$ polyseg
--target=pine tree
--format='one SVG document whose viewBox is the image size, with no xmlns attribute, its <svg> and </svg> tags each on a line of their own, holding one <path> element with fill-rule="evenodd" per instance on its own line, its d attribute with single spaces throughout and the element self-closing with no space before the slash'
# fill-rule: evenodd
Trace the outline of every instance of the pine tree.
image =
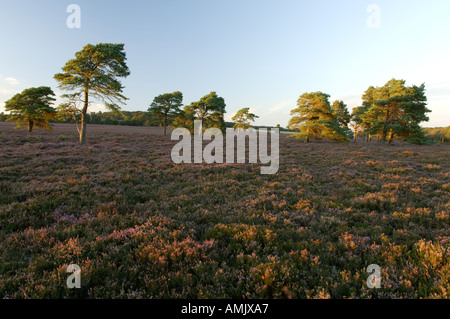
<svg viewBox="0 0 450 319">
<path fill-rule="evenodd" d="M 70 59 L 62 69 L 63 73 L 58 73 L 54 77 L 59 83 L 59 88 L 70 91 L 75 91 L 75 93 L 62 95 L 69 101 L 60 106 L 59 111 L 69 113 L 80 118 L 81 126 L 78 130 L 80 135 L 79 142 L 82 146 L 85 142 L 87 115 L 89 103 L 89 96 L 100 99 L 108 109 L 117 111 L 121 109 L 117 103 L 124 104 L 127 98 L 122 95 L 123 87 L 117 77 L 127 77 L 130 73 L 126 63 L 126 55 L 124 51 L 124 44 L 100 43 L 96 45 L 88 44 L 80 51 L 75 54 L 75 59 Z"/>
<path fill-rule="evenodd" d="M 300 131 L 300 133 L 295 134 L 294 137 L 305 140 L 308 144 L 311 138 L 318 139 L 325 138 L 337 141 L 347 141 L 348 138 L 338 122 L 337 119 L 332 110 L 329 101 L 329 95 L 321 92 L 314 92 L 310 93 L 305 93 L 301 95 L 297 102 L 297 107 L 291 111 L 292 118 L 290 120 L 288 124 L 288 128 Z"/>
<path fill-rule="evenodd" d="M 168 119 L 173 118 L 181 112 L 180 107 L 182 106 L 183 94 L 177 90 L 176 92 L 163 94 L 156 97 L 154 99 L 148 110 L 152 115 L 161 120 L 161 123 L 164 127 L 164 135 L 166 135 L 166 130 L 168 123 Z"/>
<path fill-rule="evenodd" d="M 370 134 L 376 134 L 380 136 L 381 141 L 392 143 L 395 136 L 405 140 L 410 139 L 418 140 L 425 138 L 419 124 L 424 121 L 429 121 L 425 113 L 432 112 L 426 106 L 425 85 L 407 87 L 404 80 L 400 80 L 392 79 L 382 87 L 370 87 L 363 96 L 363 103 L 364 111 L 360 116 L 367 129 Z"/>
<path fill-rule="evenodd" d="M 49 120 L 56 119 L 57 111 L 50 105 L 55 101 L 54 94 L 50 87 L 41 86 L 41 87 L 25 89 L 24 91 L 14 96 L 9 100 L 5 102 L 5 110 L 11 112 L 8 121 L 16 122 L 18 124 L 16 128 L 19 128 L 28 125 L 28 132 L 32 132 L 34 127 L 43 128 L 49 130 L 53 129 L 49 123 Z"/>
<path fill-rule="evenodd" d="M 236 129 L 240 128 L 245 130 L 251 128 L 250 121 L 254 121 L 258 116 L 254 114 L 249 112 L 249 108 L 243 108 L 238 111 L 232 118 L 232 119 L 235 123 L 234 128 Z"/>
</svg>

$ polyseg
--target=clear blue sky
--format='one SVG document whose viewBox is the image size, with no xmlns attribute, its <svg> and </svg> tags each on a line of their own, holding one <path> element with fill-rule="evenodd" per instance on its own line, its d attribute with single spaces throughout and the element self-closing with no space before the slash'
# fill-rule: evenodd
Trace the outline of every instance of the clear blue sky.
<svg viewBox="0 0 450 319">
<path fill-rule="evenodd" d="M 450 126 L 450 0 L 416 1 L 371 1 L 229 0 L 170 0 L 150 1 L 138 0 L 122 1 L 0 0 L 0 112 L 6 99 L 28 87 L 45 85 L 53 88 L 59 94 L 53 75 L 86 44 L 103 42 L 124 43 L 131 75 L 122 82 L 126 87 L 124 93 L 129 99 L 123 110 L 146 110 L 155 96 L 165 92 L 181 91 L 184 95 L 184 103 L 189 104 L 214 90 L 226 100 L 228 120 L 240 108 L 249 107 L 260 116 L 256 125 L 287 125 L 290 110 L 294 108 L 298 98 L 303 92 L 322 91 L 331 95 L 331 100 L 342 99 L 351 108 L 360 105 L 363 92 L 371 85 L 382 86 L 392 78 L 405 79 L 408 85 L 425 83 L 431 112 L 429 122 L 423 126 Z M 81 6 L 81 29 L 68 29 L 66 8 L 71 2 Z M 369 28 L 367 6 L 377 4 L 381 11 L 380 28 Z M 93 105 L 92 110 L 100 110 L 101 106 Z"/>
</svg>

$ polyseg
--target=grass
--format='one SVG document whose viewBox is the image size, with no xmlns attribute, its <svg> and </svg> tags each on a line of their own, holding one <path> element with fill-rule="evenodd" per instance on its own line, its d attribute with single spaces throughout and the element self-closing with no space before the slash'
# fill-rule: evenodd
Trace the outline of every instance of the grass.
<svg viewBox="0 0 450 319">
<path fill-rule="evenodd" d="M 172 164 L 169 151 L 176 142 L 161 135 L 159 128 L 88 125 L 87 145 L 77 146 L 76 127 L 71 125 L 56 124 L 53 132 L 37 131 L 30 134 L 13 128 L 12 123 L 0 123 L 1 138 L 0 151 L 0 297 L 7 298 L 450 298 L 450 227 L 450 145 L 417 146 L 401 143 L 390 145 L 359 143 L 342 144 L 320 141 L 307 144 L 280 135 L 280 171 L 274 175 L 261 175 L 259 166 L 254 164 Z M 79 264 L 82 272 L 82 289 L 66 288 L 66 267 L 72 263 Z M 378 264 L 382 270 L 381 289 L 368 289 L 366 268 L 371 264 Z"/>
</svg>

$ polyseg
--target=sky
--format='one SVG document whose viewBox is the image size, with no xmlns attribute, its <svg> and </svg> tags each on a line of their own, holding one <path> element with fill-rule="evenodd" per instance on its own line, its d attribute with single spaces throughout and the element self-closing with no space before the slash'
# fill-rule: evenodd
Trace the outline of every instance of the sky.
<svg viewBox="0 0 450 319">
<path fill-rule="evenodd" d="M 361 96 L 369 86 L 382 86 L 392 78 L 405 80 L 407 85 L 419 85 L 425 82 L 430 121 L 421 125 L 427 127 L 450 126 L 450 0 L 419 1 L 335 0 L 326 1 L 276 0 L 108 0 L 72 1 L 52 0 L 0 0 L 0 112 L 4 110 L 4 102 L 27 87 L 50 86 L 58 96 L 63 94 L 53 76 L 88 43 L 124 43 L 131 75 L 123 80 L 124 94 L 129 100 L 121 109 L 130 111 L 147 110 L 154 97 L 163 93 L 182 91 L 185 106 L 214 90 L 225 99 L 228 121 L 241 108 L 248 107 L 259 116 L 254 125 L 286 126 L 299 96 L 303 93 L 321 91 L 330 95 L 330 101 L 343 100 L 351 109 L 361 104 Z M 69 28 L 67 6 L 77 4 L 81 10 L 80 28 Z M 105 110 L 101 104 L 95 103 L 88 110 L 93 111 Z"/>
</svg>

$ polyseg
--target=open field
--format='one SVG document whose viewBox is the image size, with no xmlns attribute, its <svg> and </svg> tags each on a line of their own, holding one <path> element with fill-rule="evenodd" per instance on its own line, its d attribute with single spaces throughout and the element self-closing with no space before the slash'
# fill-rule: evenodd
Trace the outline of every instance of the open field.
<svg viewBox="0 0 450 319">
<path fill-rule="evenodd" d="M 14 130 L 12 123 L 0 123 L 0 297 L 7 298 L 369 298 L 450 298 L 450 145 L 418 146 L 400 143 L 389 145 L 359 143 L 341 144 L 322 141 L 308 144 L 280 135 L 280 171 L 274 175 L 261 175 L 258 164 L 175 165 L 169 154 L 175 142 L 161 135 L 159 128 L 88 125 L 86 146 L 78 146 L 75 125 L 57 124 L 53 132 Z M 82 288 L 70 290 L 66 286 L 66 268 L 73 262 L 82 268 Z M 381 289 L 368 289 L 366 267 L 377 263 L 382 269 Z"/>
</svg>

